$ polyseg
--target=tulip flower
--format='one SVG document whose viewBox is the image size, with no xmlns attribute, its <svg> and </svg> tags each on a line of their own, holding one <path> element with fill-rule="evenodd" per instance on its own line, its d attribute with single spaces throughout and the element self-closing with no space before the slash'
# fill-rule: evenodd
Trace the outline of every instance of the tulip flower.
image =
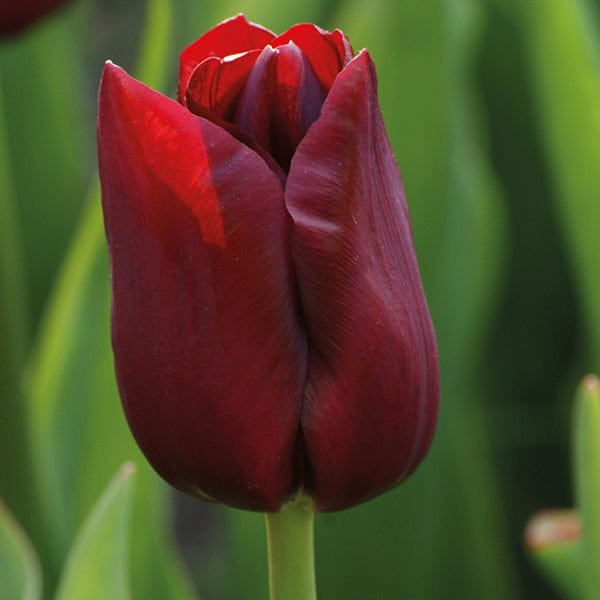
<svg viewBox="0 0 600 600">
<path fill-rule="evenodd" d="M 0 4 L 0 36 L 10 35 L 20 31 L 52 11 L 60 5 L 65 3 L 66 0 L 3 0 Z"/>
<path fill-rule="evenodd" d="M 339 511 L 370 499 L 399 484 L 415 470 L 430 446 L 437 418 L 439 379 L 435 338 L 417 266 L 402 183 L 380 114 L 374 65 L 366 49 L 355 55 L 342 31 L 326 32 L 311 24 L 298 24 L 279 36 L 238 16 L 214 28 L 181 52 L 177 102 L 150 89 L 110 62 L 105 67 L 99 97 L 98 147 L 103 207 L 112 278 L 112 338 L 117 378 L 126 417 L 139 446 L 158 473 L 175 487 L 200 497 L 251 510 L 274 512 L 300 493 L 311 498 L 317 511 Z"/>
</svg>

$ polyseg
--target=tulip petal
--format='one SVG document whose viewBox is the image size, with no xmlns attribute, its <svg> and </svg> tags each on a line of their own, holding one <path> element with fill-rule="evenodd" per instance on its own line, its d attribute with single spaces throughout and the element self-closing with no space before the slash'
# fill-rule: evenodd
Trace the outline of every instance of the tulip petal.
<svg viewBox="0 0 600 600">
<path fill-rule="evenodd" d="M 223 57 L 240 53 L 255 49 L 261 49 L 275 37 L 273 33 L 258 25 L 248 22 L 244 16 L 240 14 L 223 22 L 209 31 L 184 49 L 180 55 L 179 66 L 179 80 L 178 91 L 179 99 L 183 103 L 185 99 L 185 94 L 191 74 L 200 63 L 207 58 L 212 56 Z"/>
<path fill-rule="evenodd" d="M 414 470 L 431 443 L 437 415 L 439 387 L 436 343 L 418 271 L 400 174 L 386 134 L 377 99 L 375 68 L 367 52 L 362 50 L 336 78 L 319 117 L 300 144 L 292 160 L 284 198 L 294 221 L 292 251 L 308 338 L 308 378 L 301 419 L 316 509 L 326 511 L 343 509 L 373 497 L 400 482 Z"/>
<path fill-rule="evenodd" d="M 222 129 L 140 83 L 115 66 L 107 64 L 101 85 L 98 128 L 99 160 L 106 229 L 110 253 L 113 296 L 112 323 L 116 371 L 126 415 L 138 443 L 155 469 L 178 489 L 247 509 L 276 511 L 294 490 L 294 458 L 302 391 L 306 376 L 306 345 L 298 314 L 298 304 L 289 252 L 291 221 L 285 208 L 281 183 L 259 156 Z"/>
<path fill-rule="evenodd" d="M 216 113 L 226 121 L 233 121 L 236 106 L 250 72 L 261 52 L 259 49 L 242 53 L 234 58 L 226 58 L 210 57 L 199 64 L 191 75 L 185 95 L 185 105 L 192 111 L 191 105 L 200 105 Z"/>
<path fill-rule="evenodd" d="M 287 171 L 292 157 L 300 141 L 317 118 L 325 98 L 325 94 L 310 64 L 301 50 L 291 42 L 274 49 L 269 45 L 265 47 L 256 61 L 240 99 L 234 121 L 236 125 L 245 131 Z"/>
<path fill-rule="evenodd" d="M 299 47 L 306 56 L 325 91 L 329 90 L 337 75 L 353 55 L 352 49 L 345 35 L 337 29 L 330 33 L 312 24 L 305 23 L 294 26 L 268 43 L 275 48 L 286 44 L 292 40 Z"/>
<path fill-rule="evenodd" d="M 287 174 L 268 152 L 267 152 L 247 133 L 234 124 L 226 121 L 214 112 L 197 103 L 192 95 L 188 100 L 188 110 L 197 115 L 211 121 L 222 129 L 228 132 L 234 137 L 256 153 L 264 160 L 267 165 L 279 179 L 280 183 L 284 186 L 287 178 Z"/>
</svg>

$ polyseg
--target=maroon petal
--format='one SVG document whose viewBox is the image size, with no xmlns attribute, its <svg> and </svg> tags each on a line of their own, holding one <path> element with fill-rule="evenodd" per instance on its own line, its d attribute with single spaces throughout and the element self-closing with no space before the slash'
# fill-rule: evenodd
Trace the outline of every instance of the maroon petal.
<svg viewBox="0 0 600 600">
<path fill-rule="evenodd" d="M 317 509 L 324 511 L 343 509 L 373 497 L 400 482 L 414 470 L 430 445 L 437 416 L 439 382 L 436 343 L 418 271 L 401 179 L 385 131 L 377 99 L 375 68 L 367 52 L 363 51 L 338 75 L 319 117 L 301 143 L 293 159 L 287 181 L 285 200 L 294 221 L 292 250 L 309 342 L 309 375 L 301 418 Z"/>
<path fill-rule="evenodd" d="M 303 52 L 292 42 L 285 45 L 274 49 L 269 45 L 264 49 L 256 61 L 240 99 L 234 121 L 241 129 L 245 131 L 287 171 L 292 157 L 300 141 L 320 114 L 321 107 L 325 99 L 325 93 Z"/>
<path fill-rule="evenodd" d="M 126 415 L 137 441 L 151 463 L 166 480 L 182 490 L 253 510 L 277 510 L 293 490 L 293 450 L 297 438 L 301 395 L 306 375 L 304 334 L 300 329 L 289 257 L 290 220 L 284 206 L 282 186 L 260 157 L 214 124 L 195 115 L 128 76 L 124 71 L 110 64 L 105 69 L 100 92 L 98 143 L 105 223 L 110 252 L 113 296 L 113 343 L 117 376 Z"/>
<path fill-rule="evenodd" d="M 338 29 L 330 33 L 312 24 L 305 23 L 296 25 L 269 42 L 272 47 L 280 46 L 292 41 L 301 49 L 308 59 L 324 90 L 328 91 L 337 75 L 353 55 L 352 49 L 345 35 Z"/>
<path fill-rule="evenodd" d="M 209 31 L 193 43 L 185 48 L 180 55 L 179 68 L 179 81 L 178 92 L 180 101 L 183 101 L 191 74 L 200 63 L 207 58 L 213 56 L 223 58 L 227 56 L 255 49 L 261 49 L 275 37 L 273 33 L 258 25 L 248 22 L 244 16 L 240 14 L 223 22 Z"/>
<path fill-rule="evenodd" d="M 262 50 L 253 50 L 226 59 L 215 57 L 208 58 L 199 64 L 191 75 L 185 95 L 185 105 L 192 110 L 191 106 L 202 106 L 216 113 L 223 119 L 232 122 L 237 104 L 253 66 Z"/>
<path fill-rule="evenodd" d="M 261 157 L 278 178 L 284 188 L 287 177 L 287 174 L 271 155 L 255 142 L 253 138 L 247 133 L 234 124 L 226 121 L 216 113 L 204 107 L 203 105 L 196 103 L 195 98 L 190 95 L 187 108 L 193 113 L 214 123 L 251 149 Z"/>
</svg>

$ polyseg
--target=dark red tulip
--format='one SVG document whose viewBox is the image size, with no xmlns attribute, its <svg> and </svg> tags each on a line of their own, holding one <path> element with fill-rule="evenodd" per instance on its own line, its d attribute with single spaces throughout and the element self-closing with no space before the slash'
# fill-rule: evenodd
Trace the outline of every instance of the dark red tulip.
<svg viewBox="0 0 600 600">
<path fill-rule="evenodd" d="M 1 0 L 0 5 L 0 36 L 6 36 L 17 32 L 25 28 L 56 8 L 60 5 L 66 3 L 67 0 Z"/>
<path fill-rule="evenodd" d="M 155 92 L 108 62 L 100 89 L 98 138 L 103 204 L 112 271 L 112 329 L 117 377 L 125 412 L 136 439 L 153 466 L 169 482 L 183 491 L 248 509 L 274 512 L 299 491 L 312 495 L 318 511 L 340 510 L 369 499 L 402 482 L 422 460 L 432 439 L 438 412 L 438 366 L 434 335 L 418 271 L 402 184 L 383 124 L 377 97 L 375 68 L 366 50 L 354 55 L 343 32 L 328 33 L 310 24 L 297 25 L 279 37 L 239 16 L 216 27 L 183 51 L 180 62 L 179 103 Z"/>
</svg>

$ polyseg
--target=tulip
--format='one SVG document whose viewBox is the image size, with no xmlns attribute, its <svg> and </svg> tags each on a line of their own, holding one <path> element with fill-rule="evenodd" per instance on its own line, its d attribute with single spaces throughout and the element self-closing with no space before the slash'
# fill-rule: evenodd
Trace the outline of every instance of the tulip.
<svg viewBox="0 0 600 600">
<path fill-rule="evenodd" d="M 435 338 L 418 270 L 402 183 L 383 123 L 377 97 L 375 67 L 366 49 L 355 55 L 342 31 L 326 32 L 311 24 L 296 25 L 279 37 L 239 15 L 214 28 L 181 52 L 178 102 L 153 91 L 110 62 L 105 67 L 99 97 L 98 147 L 103 207 L 112 278 L 112 338 L 117 379 L 126 417 L 140 448 L 160 475 L 181 491 L 249 510 L 276 511 L 300 493 L 310 496 L 317 511 L 341 510 L 365 501 L 397 485 L 413 472 L 428 450 L 437 420 L 439 380 Z"/>
<path fill-rule="evenodd" d="M 36 21 L 57 8 L 59 5 L 64 4 L 67 0 L 3 0 L 0 4 L 0 36 L 11 35 L 24 29 Z"/>
</svg>

